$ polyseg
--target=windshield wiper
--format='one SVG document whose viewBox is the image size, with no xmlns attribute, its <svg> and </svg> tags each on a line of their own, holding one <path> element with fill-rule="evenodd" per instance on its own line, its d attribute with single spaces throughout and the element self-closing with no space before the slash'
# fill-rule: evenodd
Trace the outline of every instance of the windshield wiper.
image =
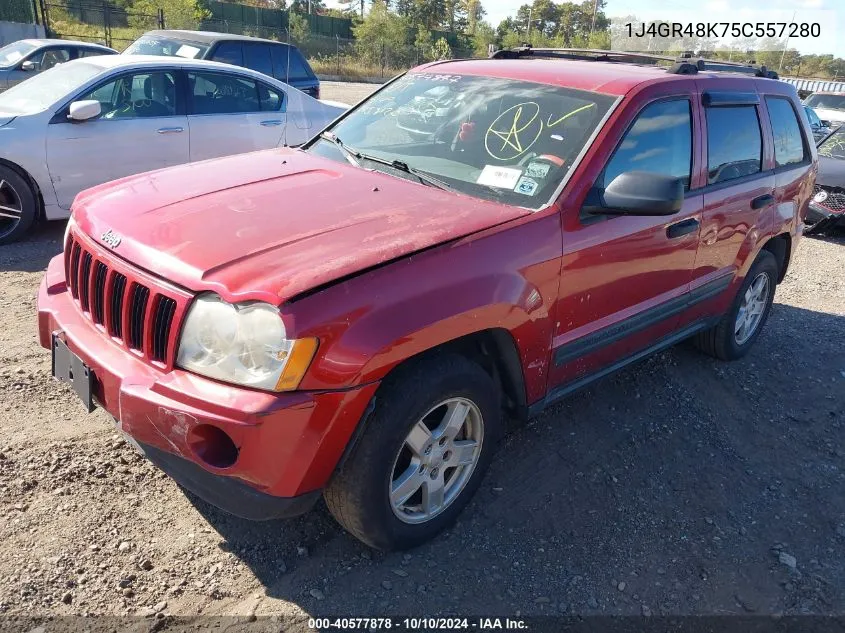
<svg viewBox="0 0 845 633">
<path fill-rule="evenodd" d="M 365 160 L 388 166 L 416 177 L 421 183 L 454 193 L 455 189 L 443 181 L 421 170 L 410 166 L 405 161 L 386 159 L 364 153 L 343 143 L 337 136 L 328 131 L 324 131 L 320 137 L 331 142 L 343 152 L 348 160 L 357 166 L 360 166 L 360 161 Z"/>
<path fill-rule="evenodd" d="M 359 167 L 361 163 L 356 159 L 360 158 L 360 152 L 351 148 L 346 145 L 334 134 L 328 131 L 325 131 L 320 134 L 320 138 L 330 142 L 340 149 L 349 162 Z"/>
</svg>

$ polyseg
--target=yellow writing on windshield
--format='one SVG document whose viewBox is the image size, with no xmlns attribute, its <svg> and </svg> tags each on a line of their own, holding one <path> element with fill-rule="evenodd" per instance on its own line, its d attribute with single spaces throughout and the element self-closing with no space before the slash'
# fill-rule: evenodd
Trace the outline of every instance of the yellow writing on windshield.
<svg viewBox="0 0 845 633">
<path fill-rule="evenodd" d="M 496 159 L 504 161 L 511 160 L 523 154 L 538 140 L 543 128 L 543 123 L 540 117 L 540 106 L 534 102 L 525 102 L 513 106 L 502 112 L 489 127 L 485 136 L 485 147 L 489 155 Z"/>
<path fill-rule="evenodd" d="M 570 117 L 575 115 L 581 112 L 589 109 L 595 107 L 596 104 L 592 103 L 583 106 L 578 108 L 562 116 L 553 122 L 551 115 L 549 117 L 547 121 L 547 127 L 553 127 L 558 125 Z"/>
</svg>

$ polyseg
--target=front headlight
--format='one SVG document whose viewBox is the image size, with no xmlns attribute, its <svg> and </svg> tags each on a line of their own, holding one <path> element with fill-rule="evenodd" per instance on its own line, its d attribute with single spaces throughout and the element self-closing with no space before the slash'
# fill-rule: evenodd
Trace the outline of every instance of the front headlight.
<svg viewBox="0 0 845 633">
<path fill-rule="evenodd" d="M 309 338 L 294 340 L 287 339 L 284 325 L 277 308 L 267 303 L 256 302 L 229 304 L 213 293 L 197 296 L 188 312 L 182 332 L 176 363 L 182 368 L 219 380 L 267 390 L 282 391 L 295 389 L 299 384 L 317 348 L 317 338 Z"/>
</svg>

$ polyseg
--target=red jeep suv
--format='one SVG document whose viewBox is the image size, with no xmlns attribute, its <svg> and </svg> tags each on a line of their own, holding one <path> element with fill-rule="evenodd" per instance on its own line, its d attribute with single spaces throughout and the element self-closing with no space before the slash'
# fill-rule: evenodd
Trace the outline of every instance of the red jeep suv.
<svg viewBox="0 0 845 633">
<path fill-rule="evenodd" d="M 526 418 L 568 394 L 645 356 L 692 336 L 702 350 L 726 361 L 744 356 L 759 336 L 802 229 L 816 174 L 816 150 L 795 89 L 764 69 L 689 59 L 669 62 L 617 53 L 526 49 L 499 52 L 493 59 L 440 62 L 422 66 L 388 83 L 304 146 L 225 158 L 125 178 L 81 193 L 75 202 L 62 253 L 50 263 L 38 295 L 40 343 L 53 351 L 53 375 L 71 384 L 87 406 L 105 408 L 133 444 L 181 485 L 222 509 L 253 520 L 286 517 L 307 511 L 322 494 L 337 520 L 354 535 L 377 549 L 405 548 L 421 543 L 453 521 L 477 488 L 503 434 L 505 417 Z"/>
</svg>

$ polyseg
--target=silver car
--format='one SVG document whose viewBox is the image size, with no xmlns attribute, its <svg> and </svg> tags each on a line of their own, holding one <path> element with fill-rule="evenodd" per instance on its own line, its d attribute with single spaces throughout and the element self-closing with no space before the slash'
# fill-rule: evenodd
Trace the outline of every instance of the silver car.
<svg viewBox="0 0 845 633">
<path fill-rule="evenodd" d="M 55 66 L 75 59 L 103 55 L 116 55 L 117 51 L 99 44 L 51 39 L 27 39 L 14 42 L 0 49 L 0 92 Z"/>
<path fill-rule="evenodd" d="M 105 182 L 155 169 L 228 155 L 303 143 L 344 111 L 346 105 L 319 101 L 282 82 L 252 70 L 210 61 L 157 57 L 116 55 L 69 62 L 32 78 L 0 94 L 0 244 L 18 240 L 37 219 L 54 220 L 68 217 L 73 198 L 81 191 Z"/>
</svg>

